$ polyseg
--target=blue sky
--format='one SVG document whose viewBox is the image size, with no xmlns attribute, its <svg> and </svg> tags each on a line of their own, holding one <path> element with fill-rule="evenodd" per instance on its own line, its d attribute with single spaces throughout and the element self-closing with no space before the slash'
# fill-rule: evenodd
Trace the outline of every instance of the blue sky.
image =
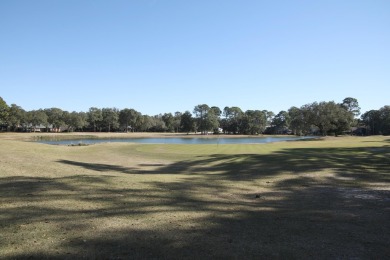
<svg viewBox="0 0 390 260">
<path fill-rule="evenodd" d="M 134 108 L 143 114 L 154 115 L 160 113 L 191 110 L 198 104 L 223 107 L 228 106 L 238 106 L 245 110 L 249 109 L 270 110 L 276 113 L 294 106 L 299 106 L 316 101 L 332 101 L 340 102 L 346 97 L 357 98 L 363 112 L 390 104 L 390 1 L 370 0 L 283 1 L 217 0 L 175 1 L 171 0 L 107 1 L 51 0 L 43 1 L 1 0 L 0 8 L 0 95 L 8 104 L 15 103 L 27 110 L 55 107 L 70 111 L 86 111 L 91 107 Z"/>
</svg>

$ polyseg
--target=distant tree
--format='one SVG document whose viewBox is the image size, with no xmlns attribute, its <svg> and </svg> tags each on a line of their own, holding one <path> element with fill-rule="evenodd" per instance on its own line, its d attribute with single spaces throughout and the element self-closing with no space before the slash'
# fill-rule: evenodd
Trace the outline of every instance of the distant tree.
<svg viewBox="0 0 390 260">
<path fill-rule="evenodd" d="M 351 132 L 351 126 L 355 123 L 354 116 L 357 113 L 355 108 L 349 109 L 345 109 L 342 105 L 340 108 L 340 104 L 337 104 L 332 101 L 328 102 L 323 102 L 326 104 L 328 112 L 327 112 L 330 119 L 331 128 L 330 131 L 336 135 L 342 134 L 347 132 Z M 354 104 L 357 104 L 357 100 L 356 103 Z"/>
<path fill-rule="evenodd" d="M 152 122 L 151 122 L 152 120 L 150 116 L 148 115 L 141 115 L 138 121 L 140 123 L 139 127 L 139 131 L 146 132 L 146 131 L 150 131 L 150 130 L 152 126 Z"/>
<path fill-rule="evenodd" d="M 220 112 L 217 111 L 220 109 L 216 110 L 214 106 L 214 109 L 212 108 L 208 111 L 205 117 L 205 130 L 208 131 L 213 131 L 214 133 L 218 133 L 219 123 L 219 118 Z"/>
<path fill-rule="evenodd" d="M 96 132 L 97 127 L 102 120 L 103 120 L 102 111 L 101 109 L 95 107 L 91 107 L 87 113 L 87 120 L 89 124 L 90 124 L 93 129 L 94 132 Z"/>
<path fill-rule="evenodd" d="M 181 119 L 182 113 L 180 112 L 175 112 L 173 123 L 173 127 L 175 132 L 179 132 L 180 131 Z"/>
<path fill-rule="evenodd" d="M 348 111 L 350 112 L 356 117 L 360 115 L 360 109 L 359 104 L 356 98 L 348 97 L 344 99 L 341 105 L 344 108 Z"/>
<path fill-rule="evenodd" d="M 106 128 L 109 133 L 112 129 L 117 129 L 119 126 L 119 113 L 118 109 L 114 108 L 103 108 L 102 111 L 102 126 Z"/>
<path fill-rule="evenodd" d="M 352 133 L 352 126 L 358 125 L 357 124 L 357 119 L 354 118 L 354 114 L 353 113 L 342 108 L 337 108 L 334 113 L 335 113 L 333 119 L 332 123 L 334 126 L 333 130 L 336 136 L 337 135 L 338 135 L 346 133 Z"/>
<path fill-rule="evenodd" d="M 218 117 L 219 118 L 222 114 L 222 112 L 219 107 L 215 106 L 213 106 L 209 109 L 212 111 L 213 111 L 214 115 Z"/>
<path fill-rule="evenodd" d="M 127 133 L 129 128 L 134 132 L 135 129 L 137 124 L 137 121 L 141 120 L 142 118 L 140 113 L 133 109 L 130 109 L 126 108 L 122 110 L 121 110 L 119 114 L 119 121 L 121 125 L 126 131 Z M 139 127 L 142 128 L 141 124 Z"/>
<path fill-rule="evenodd" d="M 1 126 L 1 125 L 5 125 L 7 122 L 9 114 L 9 108 L 6 102 L 0 97 L 0 128 Z"/>
<path fill-rule="evenodd" d="M 384 135 L 390 135 L 390 106 L 385 106 L 381 108 L 380 107 L 379 113 L 380 111 L 381 129 L 381 133 Z"/>
<path fill-rule="evenodd" d="M 39 110 L 34 110 L 27 112 L 26 117 L 27 124 L 27 128 L 33 131 L 35 131 L 37 127 L 41 126 L 42 125 L 46 126 L 46 129 L 48 129 L 48 117 L 45 111 L 41 109 Z"/>
<path fill-rule="evenodd" d="M 21 126 L 23 124 L 26 122 L 26 111 L 22 108 L 21 107 L 16 105 L 17 104 L 11 104 L 11 105 L 9 109 L 8 126 L 9 125 L 11 129 L 11 131 L 17 131 Z"/>
<path fill-rule="evenodd" d="M 290 126 L 290 116 L 288 112 L 283 110 L 276 115 L 274 117 L 272 120 L 272 125 L 274 129 L 274 133 L 279 134 L 281 134 L 285 132 Z"/>
<path fill-rule="evenodd" d="M 381 120 L 380 111 L 378 110 L 371 110 L 366 112 L 360 117 L 365 125 L 367 130 L 367 134 L 374 135 L 376 135 L 380 133 L 382 127 L 381 124 Z"/>
<path fill-rule="evenodd" d="M 86 112 L 78 112 L 77 127 L 79 129 L 82 131 L 84 131 L 84 130 L 88 125 L 88 116 Z"/>
<path fill-rule="evenodd" d="M 332 118 L 334 117 L 334 113 L 332 110 L 333 106 L 337 106 L 333 101 L 332 105 L 331 105 L 326 102 L 319 102 L 321 103 L 313 102 L 309 107 L 311 113 L 310 118 L 310 123 L 317 127 L 322 135 L 326 135 L 328 131 L 332 129 Z"/>
<path fill-rule="evenodd" d="M 299 108 L 293 106 L 288 110 L 288 114 L 290 118 L 290 127 L 294 134 L 297 135 L 303 135 L 307 134 L 310 130 L 310 123 L 308 123 L 308 117 L 307 119 L 308 112 L 306 107 Z"/>
<path fill-rule="evenodd" d="M 72 132 L 74 130 L 71 125 L 71 117 L 69 112 L 67 111 L 63 111 L 62 116 L 62 127 L 66 128 L 67 131 Z"/>
<path fill-rule="evenodd" d="M 151 127 L 150 126 L 149 131 L 154 132 L 163 132 L 167 129 L 164 121 L 161 114 L 160 114 L 152 117 L 150 117 L 150 121 Z"/>
<path fill-rule="evenodd" d="M 46 114 L 48 118 L 47 119 L 48 123 L 52 125 L 54 131 L 59 131 L 61 127 L 65 125 L 64 111 L 59 108 L 52 108 L 48 109 L 43 110 Z"/>
<path fill-rule="evenodd" d="M 140 128 L 141 130 L 143 123 L 144 125 L 144 119 L 143 115 L 139 112 L 136 111 L 136 116 L 135 120 L 134 129 L 133 131 L 140 131 Z"/>
<path fill-rule="evenodd" d="M 247 110 L 244 117 L 243 118 L 243 123 L 241 124 L 242 130 L 241 128 L 240 133 L 245 134 L 249 134 L 254 135 L 263 133 L 266 127 L 267 123 L 266 115 L 267 114 L 262 111 L 258 110 Z"/>
<path fill-rule="evenodd" d="M 230 133 L 234 134 L 239 133 L 242 129 L 243 120 L 244 116 L 244 112 L 238 107 L 225 107 L 222 114 L 225 118 L 221 122 L 222 127 L 224 132 L 226 133 Z"/>
<path fill-rule="evenodd" d="M 194 111 L 197 121 L 197 125 L 199 130 L 202 134 L 206 134 L 210 131 L 217 132 L 219 127 L 219 118 L 221 114 L 221 110 L 217 107 L 214 107 L 216 106 L 210 108 L 207 104 L 200 104 L 202 105 L 195 106 Z"/>
<path fill-rule="evenodd" d="M 195 106 L 195 107 L 193 111 L 197 119 L 198 123 L 198 130 L 200 130 L 202 134 L 206 134 L 208 132 L 207 115 L 210 109 L 210 107 L 206 104 L 202 104 Z"/>
<path fill-rule="evenodd" d="M 363 122 L 366 127 L 367 131 L 366 130 L 367 134 L 375 135 L 379 135 L 381 134 L 386 135 L 390 135 L 390 106 L 385 106 L 377 110 L 371 110 L 364 113 L 361 117 L 362 122 Z"/>
<path fill-rule="evenodd" d="M 74 131 L 78 129 L 83 130 L 83 128 L 87 126 L 87 114 L 84 112 L 79 112 L 73 111 L 68 115 L 68 119 L 67 124 L 69 128 L 69 131 Z"/>
<path fill-rule="evenodd" d="M 193 130 L 193 125 L 194 121 L 193 120 L 192 115 L 188 110 L 181 115 L 180 125 L 181 131 L 186 132 L 187 134 Z"/>
<path fill-rule="evenodd" d="M 329 102 L 316 102 L 309 104 L 304 105 L 300 108 L 293 107 L 288 111 L 288 115 L 290 119 L 290 127 L 293 132 L 298 135 L 311 133 L 312 125 L 316 127 L 321 135 L 326 135 L 330 133 L 335 134 L 341 134 L 345 132 L 350 130 L 351 123 L 354 122 L 353 113 L 348 111 L 342 106 L 332 101 Z"/>
<path fill-rule="evenodd" d="M 222 116 L 224 116 L 226 120 L 227 119 L 228 119 L 230 115 L 230 107 L 226 106 L 226 108 L 225 106 L 222 112 Z"/>
<path fill-rule="evenodd" d="M 166 129 L 169 132 L 174 132 L 174 115 L 173 117 L 172 113 L 166 113 L 162 115 L 162 120 L 164 121 Z"/>
<path fill-rule="evenodd" d="M 267 122 L 267 126 L 271 126 L 272 124 L 273 117 L 275 116 L 274 112 L 266 110 L 263 110 L 261 111 L 265 114 Z"/>
<path fill-rule="evenodd" d="M 211 127 L 214 131 L 214 133 L 219 133 L 220 124 L 221 122 L 221 118 L 222 112 L 220 108 L 216 106 L 212 106 L 210 109 L 210 112 L 213 112 L 209 115 L 210 121 Z M 210 118 L 211 115 L 212 115 L 212 118 Z"/>
</svg>

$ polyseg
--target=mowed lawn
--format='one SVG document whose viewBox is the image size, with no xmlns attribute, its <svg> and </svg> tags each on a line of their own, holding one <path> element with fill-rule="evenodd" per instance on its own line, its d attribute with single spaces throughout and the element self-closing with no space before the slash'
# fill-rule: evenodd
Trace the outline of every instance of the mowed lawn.
<svg viewBox="0 0 390 260">
<path fill-rule="evenodd" d="M 390 257 L 390 137 L 343 137 L 318 140 L 249 145 L 186 145 L 107 143 L 87 146 L 54 146 L 25 141 L 34 134 L 11 134 L 1 133 L 0 138 L 0 258 L 11 259 L 27 258 L 32 259 L 145 259 L 208 259 L 212 258 L 227 259 L 383 259 Z"/>
</svg>

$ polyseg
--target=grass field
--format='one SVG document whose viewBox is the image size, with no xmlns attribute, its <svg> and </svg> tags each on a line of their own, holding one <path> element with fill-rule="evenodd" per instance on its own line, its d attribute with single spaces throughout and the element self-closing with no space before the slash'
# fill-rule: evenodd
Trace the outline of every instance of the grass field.
<svg viewBox="0 0 390 260">
<path fill-rule="evenodd" d="M 38 134 L 15 134 L 1 133 L 0 138 L 0 258 L 11 259 L 69 259 L 73 258 L 100 259 L 182 259 L 186 258 L 253 259 L 271 258 L 282 259 L 382 259 L 390 257 L 390 137 L 349 137 L 329 138 L 313 141 L 303 141 L 250 145 L 157 145 L 118 143 L 108 143 L 85 146 L 55 146 L 26 141 Z"/>
</svg>

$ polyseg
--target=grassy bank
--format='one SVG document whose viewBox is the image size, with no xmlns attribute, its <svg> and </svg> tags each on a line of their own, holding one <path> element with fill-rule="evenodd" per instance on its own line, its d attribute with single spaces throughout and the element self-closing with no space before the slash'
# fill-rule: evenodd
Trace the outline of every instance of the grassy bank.
<svg viewBox="0 0 390 260">
<path fill-rule="evenodd" d="M 327 138 L 323 140 L 251 145 L 156 145 L 120 143 L 109 143 L 77 147 L 48 145 L 25 141 L 37 135 L 0 134 L 0 258 L 93 258 L 114 259 L 137 258 L 320 258 L 385 258 L 390 252 L 390 137 L 355 137 Z"/>
</svg>

